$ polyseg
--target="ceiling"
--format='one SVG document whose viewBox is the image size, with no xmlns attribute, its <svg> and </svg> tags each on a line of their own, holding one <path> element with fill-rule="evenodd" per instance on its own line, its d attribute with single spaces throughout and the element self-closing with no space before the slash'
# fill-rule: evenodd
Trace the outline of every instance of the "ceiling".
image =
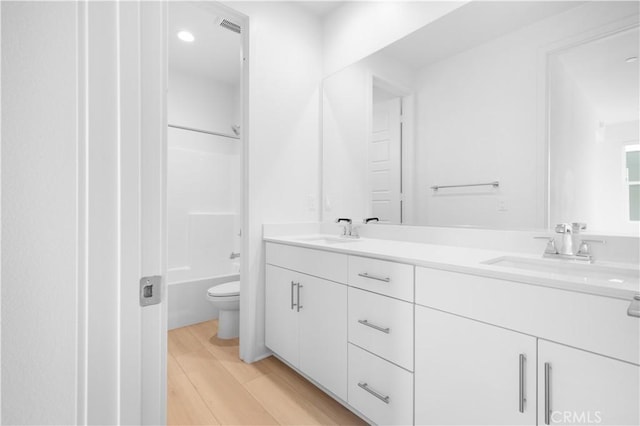
<svg viewBox="0 0 640 426">
<path fill-rule="evenodd" d="M 194 75 L 203 76 L 226 84 L 237 85 L 240 79 L 241 51 L 241 35 L 219 26 L 220 17 L 205 6 L 201 6 L 188 2 L 169 2 L 168 25 L 169 63 L 169 68 Z M 192 33 L 196 39 L 191 43 L 183 42 L 177 38 L 176 34 L 182 30 L 186 30 Z"/>
<path fill-rule="evenodd" d="M 577 1 L 474 1 L 465 5 L 385 48 L 383 53 L 389 56 L 417 69 L 421 68 L 450 56 L 457 54 L 545 18 L 551 16 L 580 5 L 585 2 Z"/>
<path fill-rule="evenodd" d="M 330 13 L 345 3 L 344 1 L 330 0 L 326 0 L 324 1 L 296 1 L 296 5 L 297 4 L 318 17 L 323 18 Z"/>
<path fill-rule="evenodd" d="M 637 27 L 623 32 L 574 47 L 558 54 L 566 72 L 571 76 L 591 104 L 596 110 L 599 120 L 606 124 L 638 120 L 640 114 L 640 89 L 639 85 L 640 67 L 640 60 L 626 62 L 627 58 L 640 57 L 640 32 Z"/>
</svg>

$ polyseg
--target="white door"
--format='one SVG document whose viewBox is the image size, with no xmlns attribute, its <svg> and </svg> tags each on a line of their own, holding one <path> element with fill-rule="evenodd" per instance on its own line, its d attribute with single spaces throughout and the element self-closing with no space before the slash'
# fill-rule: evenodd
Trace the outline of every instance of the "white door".
<svg viewBox="0 0 640 426">
<path fill-rule="evenodd" d="M 84 52 L 78 68 L 83 70 L 81 87 L 86 101 L 80 113 L 86 127 L 87 144 L 83 174 L 86 178 L 84 190 L 87 195 L 85 224 L 87 244 L 87 290 L 81 303 L 86 304 L 86 346 L 84 372 L 79 387 L 79 409 L 81 422 L 104 424 L 164 424 L 166 400 L 166 283 L 162 281 L 152 294 L 161 295 L 159 304 L 143 307 L 140 303 L 140 279 L 144 276 L 165 276 L 165 251 L 166 245 L 164 207 L 165 180 L 165 82 L 166 74 L 165 23 L 165 2 L 80 2 L 78 14 L 84 36 L 79 51 Z"/>
<path fill-rule="evenodd" d="M 306 276 L 292 271 L 271 265 L 267 265 L 266 269 L 265 292 L 265 343 L 268 348 L 296 367 L 299 366 L 299 318 L 297 302 L 298 296 L 298 285 Z"/>
<path fill-rule="evenodd" d="M 397 224 L 401 223 L 401 98 L 398 97 L 374 103 L 372 109 L 372 125 L 369 149 L 368 169 L 369 173 L 371 209 L 371 216 L 380 218 L 380 222 L 385 222 Z"/>
<path fill-rule="evenodd" d="M 299 302 L 301 306 L 299 314 L 300 328 L 299 340 L 300 344 L 300 370 L 344 400 L 347 400 L 347 289 L 345 285 L 305 275 L 301 281 L 300 296 Z"/>
<path fill-rule="evenodd" d="M 538 414 L 539 424 L 590 424 L 613 425 L 640 425 L 640 367 L 636 365 L 546 341 L 540 340 L 538 344 Z"/>
<path fill-rule="evenodd" d="M 428 308 L 415 306 L 415 423 L 427 425 L 463 424 L 486 425 L 536 425 L 536 338 Z"/>
</svg>

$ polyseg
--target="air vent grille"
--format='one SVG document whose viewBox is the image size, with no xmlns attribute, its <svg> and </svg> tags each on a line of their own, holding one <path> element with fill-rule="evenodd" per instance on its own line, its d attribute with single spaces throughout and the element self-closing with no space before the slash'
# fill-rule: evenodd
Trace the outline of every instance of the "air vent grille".
<svg viewBox="0 0 640 426">
<path fill-rule="evenodd" d="M 237 33 L 240 34 L 241 32 L 241 27 L 238 25 L 226 19 L 222 19 L 221 23 L 220 21 L 220 26 L 227 29 Z"/>
</svg>

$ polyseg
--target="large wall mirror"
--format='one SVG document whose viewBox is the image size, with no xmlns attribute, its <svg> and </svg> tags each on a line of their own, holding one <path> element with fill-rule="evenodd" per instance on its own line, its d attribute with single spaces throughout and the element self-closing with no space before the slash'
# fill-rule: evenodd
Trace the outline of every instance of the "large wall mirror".
<svg viewBox="0 0 640 426">
<path fill-rule="evenodd" d="M 591 232 L 638 235 L 640 226 L 639 67 L 638 2 L 480 2 L 471 2 L 376 53 L 326 78 L 323 83 L 323 219 L 378 217 L 382 223 L 439 226 L 464 226 L 504 229 L 544 229 L 561 222 L 586 222 Z"/>
</svg>

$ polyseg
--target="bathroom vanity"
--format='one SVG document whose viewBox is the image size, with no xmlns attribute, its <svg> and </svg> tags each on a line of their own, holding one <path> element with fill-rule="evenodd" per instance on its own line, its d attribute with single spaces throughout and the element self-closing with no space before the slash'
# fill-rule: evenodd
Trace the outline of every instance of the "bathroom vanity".
<svg viewBox="0 0 640 426">
<path fill-rule="evenodd" d="M 499 251 L 376 239 L 349 239 L 317 235 L 286 237 L 266 237 L 266 344 L 277 356 L 369 422 L 379 424 L 638 424 L 640 420 L 640 321 L 634 309 L 639 283 L 637 266 L 606 263 L 578 265 Z"/>
</svg>

